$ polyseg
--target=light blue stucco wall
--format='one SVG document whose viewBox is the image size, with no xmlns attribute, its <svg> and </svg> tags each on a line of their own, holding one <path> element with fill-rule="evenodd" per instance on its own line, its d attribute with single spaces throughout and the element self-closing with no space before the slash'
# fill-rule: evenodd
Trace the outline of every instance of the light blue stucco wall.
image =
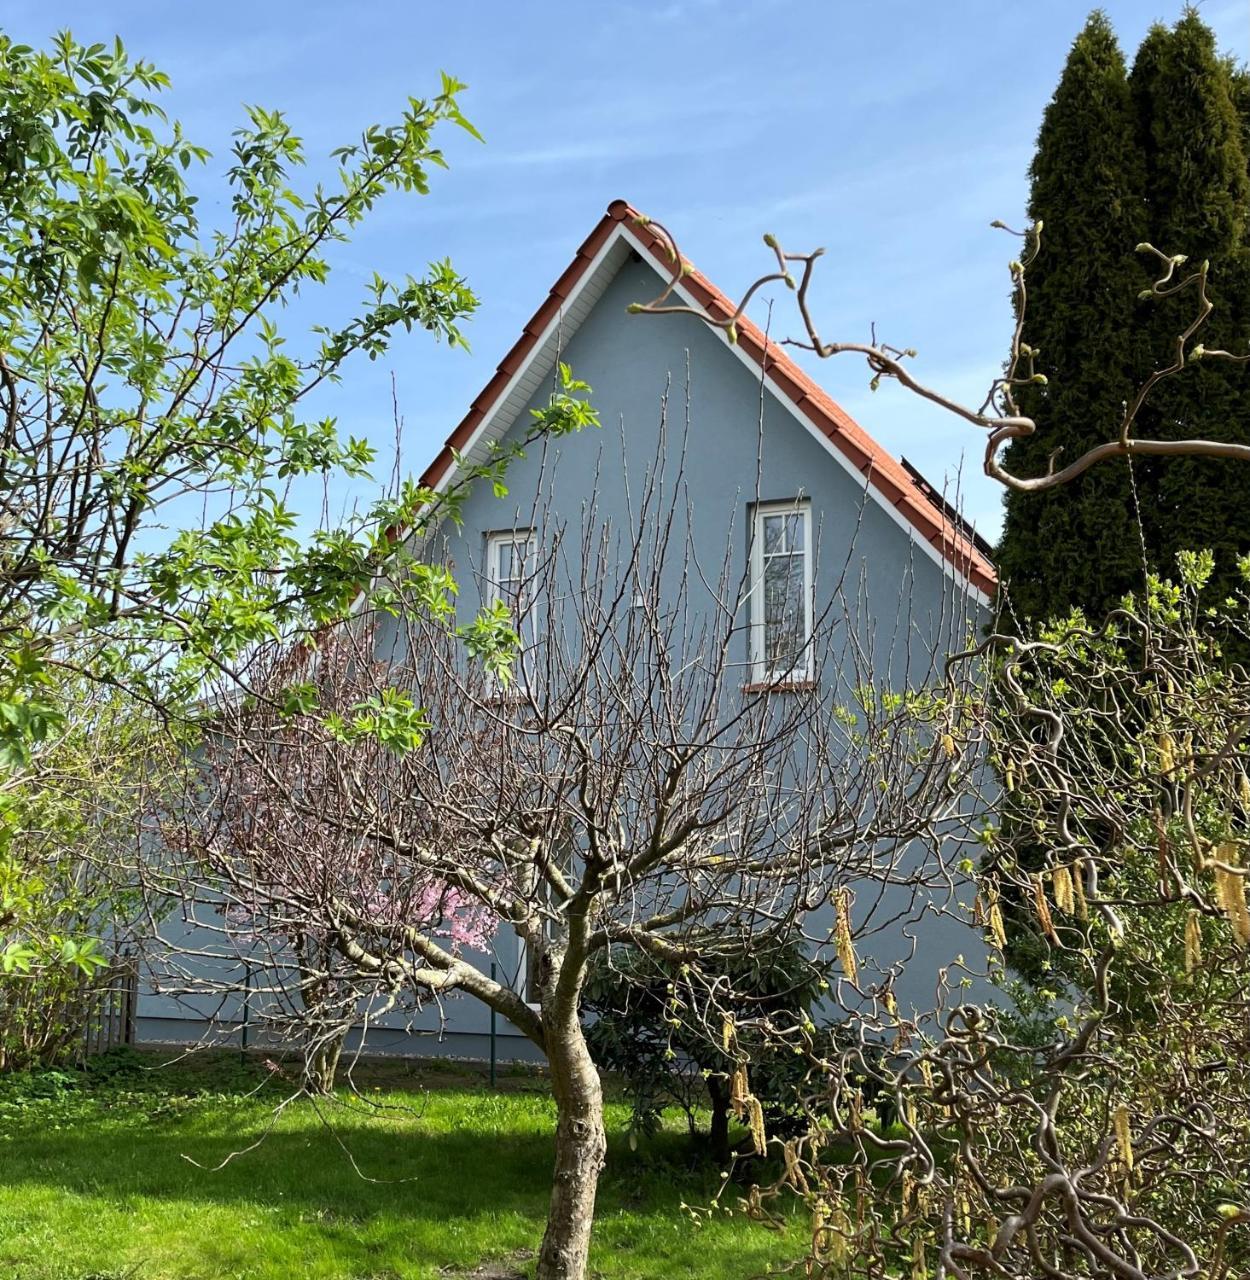
<svg viewBox="0 0 1250 1280">
<path fill-rule="evenodd" d="M 464 502 L 462 525 L 444 530 L 438 553 L 449 556 L 460 587 L 460 620 L 469 621 L 483 603 L 485 537 L 489 532 L 534 526 L 537 505 L 578 531 L 588 521 L 629 533 L 648 472 L 661 460 L 668 486 L 682 470 L 690 504 L 681 506 L 676 537 L 689 540 L 710 579 L 717 577 L 728 547 L 734 581 L 742 573 L 749 549 L 751 503 L 807 498 L 811 503 L 816 611 L 820 614 L 841 582 L 848 602 L 828 616 L 840 629 L 843 652 L 853 629 L 860 651 L 872 650 L 875 679 L 896 688 L 925 684 L 936 661 L 964 640 L 977 609 L 897 521 L 865 492 L 864 478 L 851 474 L 772 392 L 761 393 L 759 372 L 735 355 L 721 335 L 691 316 L 628 316 L 627 304 L 656 295 L 660 279 L 645 262 L 628 260 L 561 352 L 577 377 L 590 384 L 602 429 L 532 447 L 508 471 L 509 495 L 501 500 L 482 484 Z M 922 1008 L 931 1002 L 939 968 L 959 954 L 974 954 L 980 944 L 967 929 L 931 914 L 914 927 L 887 932 L 874 941 L 882 965 L 912 953 L 899 1003 Z M 472 999 L 449 1000 L 447 1038 L 440 1044 L 429 1037 L 438 1026 L 433 1009 L 416 1019 L 428 1034 L 412 1040 L 411 1052 L 481 1053 L 489 1026 L 489 1013 Z M 150 1037 L 175 1031 L 174 1011 L 150 999 L 140 1002 L 141 1026 Z M 824 663 L 820 673 L 829 697 L 847 701 L 853 679 L 846 664 Z M 516 939 L 500 935 L 494 957 L 502 974 L 516 969 Z M 748 674 L 748 639 L 745 626 L 736 637 L 731 658 Z M 527 430 L 530 409 L 546 403 L 550 380 L 517 417 L 514 432 Z M 501 1020 L 505 1056 L 531 1051 Z M 396 1029 L 378 1049 L 401 1051 L 407 1038 L 397 1031 L 406 1016 L 391 1019 Z M 384 632 L 379 645 L 384 651 L 392 641 Z"/>
<path fill-rule="evenodd" d="M 479 607 L 485 533 L 530 525 L 536 493 L 549 493 L 554 511 L 574 526 L 587 519 L 629 529 L 628 487 L 636 498 L 656 457 L 664 397 L 668 393 L 665 469 L 672 480 L 683 447 L 685 479 L 693 501 L 689 533 L 706 567 L 718 569 L 727 543 L 733 548 L 735 575 L 747 557 L 750 532 L 748 509 L 757 497 L 766 502 L 808 497 L 818 552 L 815 592 L 819 608 L 843 576 L 855 595 L 862 571 L 871 615 L 855 621 L 870 624 L 878 649 L 885 650 L 896 633 L 909 635 L 912 658 L 919 661 L 931 643 L 964 631 L 951 612 L 962 608 L 950 579 L 877 501 L 865 498 L 865 479 L 851 474 L 772 392 L 761 395 L 759 372 L 735 355 L 721 334 L 691 316 L 627 315 L 627 304 L 656 294 L 660 277 L 642 261 L 627 262 L 565 347 L 562 358 L 591 386 L 602 429 L 531 448 L 508 468 L 509 497 L 500 500 L 483 484 L 465 502 L 463 528 L 447 533 L 447 546 L 459 577 L 461 614 L 468 617 Z M 512 434 L 529 424 L 529 409 L 546 404 L 547 390 L 536 393 Z M 735 660 L 747 662 L 745 633 Z"/>
</svg>

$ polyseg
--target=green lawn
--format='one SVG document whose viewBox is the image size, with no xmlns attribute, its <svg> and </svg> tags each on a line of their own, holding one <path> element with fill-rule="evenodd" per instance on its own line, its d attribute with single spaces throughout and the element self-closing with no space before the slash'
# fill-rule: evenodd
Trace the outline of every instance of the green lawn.
<svg viewBox="0 0 1250 1280">
<path fill-rule="evenodd" d="M 514 1075 L 493 1092 L 471 1076 L 434 1071 L 419 1076 L 395 1070 L 365 1080 L 363 1103 L 343 1093 L 343 1104 L 319 1111 L 303 1100 L 273 1122 L 273 1104 L 283 1096 L 280 1084 L 228 1059 L 157 1069 L 132 1054 L 89 1076 L 0 1079 L 0 1276 L 17 1280 L 377 1280 L 527 1273 L 542 1232 L 555 1113 L 539 1079 Z M 592 1271 L 606 1277 L 751 1277 L 801 1254 L 804 1232 L 797 1220 L 782 1236 L 747 1223 L 737 1214 L 696 1227 L 679 1206 L 705 1202 L 717 1183 L 716 1170 L 692 1160 L 677 1126 L 633 1153 L 625 1142 L 626 1107 L 613 1103 L 609 1108 L 610 1162 L 601 1184 Z M 261 1144 L 214 1173 L 205 1168 L 260 1138 Z"/>
</svg>

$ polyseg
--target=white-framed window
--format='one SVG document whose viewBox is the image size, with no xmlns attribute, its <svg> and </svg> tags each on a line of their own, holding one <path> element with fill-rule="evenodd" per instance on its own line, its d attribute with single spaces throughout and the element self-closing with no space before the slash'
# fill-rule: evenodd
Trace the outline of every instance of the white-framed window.
<svg viewBox="0 0 1250 1280">
<path fill-rule="evenodd" d="M 751 680 L 758 683 L 773 683 L 806 680 L 812 677 L 811 645 L 813 618 L 810 503 L 803 498 L 778 502 L 760 503 L 754 507 L 751 545 L 750 636 Z"/>
<path fill-rule="evenodd" d="M 514 679 L 518 688 L 524 688 L 524 672 L 526 651 L 532 649 L 535 638 L 535 622 L 532 606 L 533 575 L 535 566 L 536 538 L 533 529 L 515 529 L 487 534 L 486 540 L 485 604 L 490 608 L 502 601 L 514 615 L 522 649 L 515 668 Z"/>
</svg>

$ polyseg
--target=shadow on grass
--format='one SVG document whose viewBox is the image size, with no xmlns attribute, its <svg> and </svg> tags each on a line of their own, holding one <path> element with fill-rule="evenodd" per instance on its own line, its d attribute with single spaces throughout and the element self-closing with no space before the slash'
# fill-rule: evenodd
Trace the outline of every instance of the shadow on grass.
<svg viewBox="0 0 1250 1280">
<path fill-rule="evenodd" d="M 325 1124 L 308 1100 L 291 1105 L 268 1133 L 274 1105 L 283 1095 L 270 1083 L 258 1097 L 241 1096 L 258 1078 L 134 1072 L 105 1086 L 78 1087 L 7 1110 L 0 1104 L 0 1273 L 25 1280 L 77 1280 L 122 1261 L 140 1264 L 135 1280 L 315 1276 L 320 1280 L 404 1280 L 470 1272 L 485 1260 L 504 1258 L 511 1264 L 538 1244 L 546 1214 L 553 1160 L 554 1104 L 540 1093 L 505 1094 L 467 1088 L 377 1093 L 378 1108 L 358 1102 L 329 1108 Z M 626 1107 L 609 1108 L 609 1163 L 599 1186 L 594 1269 L 611 1278 L 757 1275 L 782 1257 L 783 1242 L 736 1216 L 696 1232 L 681 1203 L 706 1203 L 720 1181 L 716 1167 L 695 1160 L 684 1134 L 665 1132 L 632 1153 L 625 1138 Z"/>
<path fill-rule="evenodd" d="M 52 1131 L 29 1128 L 1 1148 L 0 1186 L 53 1185 L 67 1192 L 116 1198 L 147 1197 L 233 1204 L 277 1201 L 288 1208 L 355 1220 L 389 1212 L 445 1219 L 489 1211 L 544 1215 L 553 1159 L 554 1112 L 544 1098 L 532 1098 L 519 1118 L 512 1099 L 493 1117 L 481 1094 L 440 1094 L 436 1111 L 427 1101 L 358 1118 L 341 1107 L 324 1108 L 324 1123 L 311 1103 L 299 1101 L 265 1133 L 272 1112 L 261 1102 L 227 1112 L 199 1099 L 178 1116 L 109 1117 L 100 1125 L 78 1122 Z M 692 1162 L 687 1141 L 675 1134 L 659 1136 L 640 1154 L 631 1153 L 621 1135 L 614 1134 L 600 1192 L 601 1207 L 676 1211 L 683 1199 L 712 1192 L 718 1181 L 714 1168 Z M 455 1109 L 462 1108 L 463 1127 L 453 1128 Z M 529 1132 L 509 1132 L 508 1120 L 516 1121 Z"/>
</svg>

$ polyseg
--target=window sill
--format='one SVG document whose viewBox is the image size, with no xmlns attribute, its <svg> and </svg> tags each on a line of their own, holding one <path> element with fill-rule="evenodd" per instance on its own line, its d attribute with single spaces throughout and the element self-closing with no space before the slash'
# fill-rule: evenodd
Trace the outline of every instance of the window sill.
<svg viewBox="0 0 1250 1280">
<path fill-rule="evenodd" d="M 817 689 L 817 682 L 813 679 L 804 679 L 796 680 L 782 680 L 750 682 L 742 686 L 742 692 L 746 694 L 773 693 L 797 693 L 810 692 Z"/>
<path fill-rule="evenodd" d="M 509 709 L 526 705 L 529 700 L 529 696 L 525 691 L 511 690 L 506 692 L 500 691 L 489 694 L 481 700 L 481 705 L 493 709 Z"/>
</svg>

